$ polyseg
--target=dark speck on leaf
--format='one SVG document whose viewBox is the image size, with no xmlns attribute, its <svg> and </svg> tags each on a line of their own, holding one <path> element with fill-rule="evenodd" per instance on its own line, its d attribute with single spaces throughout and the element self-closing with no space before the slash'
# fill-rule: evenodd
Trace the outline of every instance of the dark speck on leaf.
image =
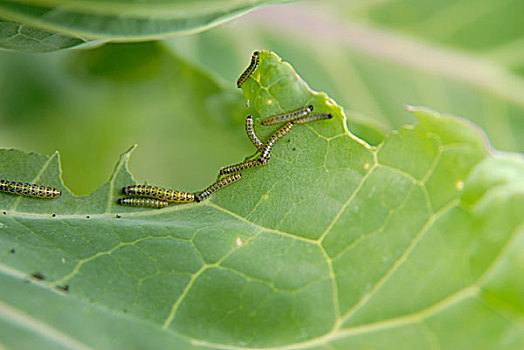
<svg viewBox="0 0 524 350">
<path fill-rule="evenodd" d="M 55 215 L 53 212 L 52 217 L 56 217 L 56 213 Z"/>
<path fill-rule="evenodd" d="M 37 280 L 44 280 L 45 278 L 41 272 L 35 272 L 31 274 L 31 278 L 32 277 Z"/>
<path fill-rule="evenodd" d="M 16 253 L 16 250 L 13 248 L 9 250 L 9 253 L 13 254 Z"/>
<path fill-rule="evenodd" d="M 90 217 L 91 216 L 86 216 L 86 219 L 89 219 Z"/>
<path fill-rule="evenodd" d="M 69 290 L 69 285 L 65 284 L 67 285 L 60 286 L 56 286 L 57 289 L 64 292 L 68 292 Z"/>
<path fill-rule="evenodd" d="M 118 214 L 116 214 L 115 217 L 116 219 L 120 219 L 122 217 Z"/>
</svg>

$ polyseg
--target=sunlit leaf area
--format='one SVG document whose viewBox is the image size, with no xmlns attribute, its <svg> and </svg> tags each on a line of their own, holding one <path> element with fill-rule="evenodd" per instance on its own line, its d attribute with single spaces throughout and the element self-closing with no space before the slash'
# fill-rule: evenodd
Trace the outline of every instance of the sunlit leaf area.
<svg viewBox="0 0 524 350">
<path fill-rule="evenodd" d="M 289 349 L 334 350 L 359 349 L 524 349 L 524 75 L 524 3 L 517 0 L 410 1 L 116 0 L 7 0 L 0 4 L 0 349 Z M 171 204 L 149 187 L 127 206 L 134 184 L 170 188 Z M 267 118 L 292 113 L 291 122 L 268 123 Z M 225 166 L 241 164 L 231 175 Z"/>
</svg>

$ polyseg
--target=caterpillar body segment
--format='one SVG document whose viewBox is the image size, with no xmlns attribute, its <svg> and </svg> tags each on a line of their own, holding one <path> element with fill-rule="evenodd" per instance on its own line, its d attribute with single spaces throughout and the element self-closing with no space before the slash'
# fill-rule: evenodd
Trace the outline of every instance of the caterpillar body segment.
<svg viewBox="0 0 524 350">
<path fill-rule="evenodd" d="M 22 195 L 31 197 L 52 199 L 57 198 L 61 196 L 61 191 L 55 188 L 34 184 L 25 183 L 5 180 L 1 179 L 0 182 L 0 191 L 3 192 Z"/>
<path fill-rule="evenodd" d="M 256 69 L 258 65 L 259 61 L 259 56 L 260 52 L 259 51 L 255 51 L 252 56 L 251 61 L 249 65 L 239 77 L 237 81 L 237 87 L 240 88 Z"/>
<path fill-rule="evenodd" d="M 304 117 L 308 115 L 313 111 L 314 107 L 311 105 L 308 106 L 295 111 L 278 115 L 273 116 L 262 120 L 262 125 L 272 125 L 286 122 L 293 121 L 298 118 Z"/>
<path fill-rule="evenodd" d="M 199 202 L 207 198 L 220 189 L 233 183 L 241 179 L 242 175 L 238 173 L 237 174 L 233 174 L 223 178 L 217 181 L 204 190 L 196 196 L 196 201 Z"/>
<path fill-rule="evenodd" d="M 257 158 L 257 159 L 250 160 L 235 164 L 221 169 L 220 172 L 221 175 L 239 172 L 247 169 L 259 166 L 267 165 L 269 160 L 261 158 Z"/>
<path fill-rule="evenodd" d="M 122 193 L 126 195 L 130 195 L 153 198 L 164 201 L 178 203 L 187 203 L 195 201 L 195 197 L 194 193 L 182 191 L 159 188 L 155 186 L 145 185 L 134 185 L 122 188 Z"/>
<path fill-rule="evenodd" d="M 255 131 L 254 128 L 253 118 L 252 115 L 248 115 L 246 119 L 246 123 L 245 126 L 248 137 L 253 144 L 258 150 L 262 150 L 264 146 L 264 143 L 260 140 Z"/>
<path fill-rule="evenodd" d="M 288 122 L 285 126 L 279 129 L 274 133 L 273 133 L 264 146 L 260 156 L 261 159 L 265 159 L 267 161 L 270 157 L 270 153 L 273 147 L 276 143 L 279 140 L 283 137 L 291 130 L 293 126 L 293 122 Z"/>
<path fill-rule="evenodd" d="M 148 207 L 152 207 L 159 208 L 166 207 L 170 204 L 168 203 L 170 202 L 152 198 L 150 198 L 149 198 L 127 197 L 129 198 L 122 198 L 118 199 L 117 203 L 121 205 L 132 206 Z"/>
<path fill-rule="evenodd" d="M 319 114 L 306 115 L 308 116 L 301 117 L 293 120 L 293 124 L 303 124 L 315 121 L 322 120 L 332 119 L 333 115 L 330 113 L 317 113 Z"/>
</svg>

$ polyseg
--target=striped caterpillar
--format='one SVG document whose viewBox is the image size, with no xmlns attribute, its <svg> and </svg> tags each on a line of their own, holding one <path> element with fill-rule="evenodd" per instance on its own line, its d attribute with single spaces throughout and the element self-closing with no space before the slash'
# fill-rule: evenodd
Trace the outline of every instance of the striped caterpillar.
<svg viewBox="0 0 524 350">
<path fill-rule="evenodd" d="M 57 198 L 61 196 L 61 191 L 55 188 L 34 184 L 24 183 L 5 180 L 0 180 L 0 191 L 10 193 L 39 198 L 46 198 L 50 199 Z"/>
</svg>

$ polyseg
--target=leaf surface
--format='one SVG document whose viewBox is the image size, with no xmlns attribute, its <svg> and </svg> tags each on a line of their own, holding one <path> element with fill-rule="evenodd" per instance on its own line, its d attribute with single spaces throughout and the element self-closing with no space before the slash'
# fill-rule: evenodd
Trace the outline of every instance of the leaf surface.
<svg viewBox="0 0 524 350">
<path fill-rule="evenodd" d="M 15 22 L 0 20 L 0 47 L 7 49 L 19 51 L 38 52 L 48 52 L 80 45 L 85 43 L 86 40 L 65 35 L 40 30 Z"/>
<path fill-rule="evenodd" d="M 236 17 L 255 8 L 276 1 L 272 0 L 228 0 L 214 1 L 206 0 L 192 1 L 184 0 L 124 1 L 99 1 L 95 0 L 79 1 L 25 1 L 9 0 L 0 2 L 0 18 L 7 22 L 21 23 L 33 36 L 53 36 L 57 49 L 74 46 L 73 38 L 82 38 L 80 42 L 98 39 L 125 41 L 153 40 L 170 35 L 177 35 L 193 33 L 205 30 Z M 0 41 L 1 47 L 26 51 L 51 51 L 50 45 L 35 45 L 21 35 L 9 37 L 9 41 Z"/>
<path fill-rule="evenodd" d="M 203 203 L 173 206 L 160 210 L 120 207 L 115 203 L 121 188 L 134 182 L 126 167 L 131 152 L 123 154 L 108 184 L 86 197 L 73 197 L 61 183 L 58 154 L 49 157 L 10 150 L 0 151 L 3 178 L 42 183 L 64 190 L 60 200 L 41 200 L 0 194 L 0 276 L 3 287 L 0 291 L 0 339 L 7 348 L 21 348 L 27 344 L 41 344 L 41 348 L 205 348 L 228 349 L 264 348 L 293 349 L 436 348 L 520 349 L 524 343 L 522 317 L 524 311 L 523 248 L 524 162 L 520 156 L 508 154 L 491 155 L 481 132 L 465 121 L 420 108 L 411 108 L 419 123 L 392 133 L 378 146 L 373 148 L 347 131 L 342 109 L 325 94 L 312 92 L 288 64 L 269 51 L 263 51 L 259 67 L 243 86 L 246 101 L 257 122 L 256 129 L 263 140 L 279 127 L 262 127 L 258 122 L 267 116 L 313 104 L 316 112 L 332 112 L 335 119 L 297 126 L 274 147 L 269 165 L 243 172 L 243 180 L 224 189 Z M 46 279 L 38 282 L 29 275 L 39 271 Z M 67 294 L 55 288 L 69 286 Z"/>
</svg>

